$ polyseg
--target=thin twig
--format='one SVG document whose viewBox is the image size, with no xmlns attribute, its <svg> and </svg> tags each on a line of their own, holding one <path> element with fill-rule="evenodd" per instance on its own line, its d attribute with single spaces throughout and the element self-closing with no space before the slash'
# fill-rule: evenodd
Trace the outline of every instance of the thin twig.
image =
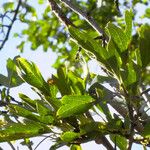
<svg viewBox="0 0 150 150">
<path fill-rule="evenodd" d="M 141 95 L 148 93 L 150 90 L 150 88 L 149 88 L 145 90 L 139 95 L 143 96 Z"/>
<path fill-rule="evenodd" d="M 16 150 L 12 143 L 11 142 L 7 142 L 10 146 L 12 149 L 12 150 Z"/>
<path fill-rule="evenodd" d="M 128 150 L 131 150 L 133 142 L 133 136 L 135 123 L 133 113 L 133 109 L 131 104 L 131 100 L 129 99 L 127 103 L 129 115 L 131 125 L 130 130 L 130 134 L 129 141 Z"/>
<path fill-rule="evenodd" d="M 0 47 L 0 50 L 3 48 L 6 42 L 7 41 L 10 34 L 10 32 L 15 21 L 17 17 L 17 15 L 19 11 L 19 9 L 21 5 L 21 0 L 19 0 L 18 4 L 14 12 L 14 15 L 11 22 L 7 31 L 7 33 L 4 40 L 3 41 Z"/>
</svg>

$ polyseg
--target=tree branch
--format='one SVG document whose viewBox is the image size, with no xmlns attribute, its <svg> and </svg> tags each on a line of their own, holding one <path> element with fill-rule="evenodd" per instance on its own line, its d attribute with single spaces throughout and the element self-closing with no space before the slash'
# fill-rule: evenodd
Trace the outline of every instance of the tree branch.
<svg viewBox="0 0 150 150">
<path fill-rule="evenodd" d="M 53 0 L 48 0 L 50 4 L 51 8 L 55 14 L 61 21 L 65 26 L 69 26 L 70 25 L 75 27 L 75 25 L 71 22 L 69 18 L 66 17 L 66 14 L 65 16 L 58 4 Z"/>
<path fill-rule="evenodd" d="M 95 140 L 96 144 L 103 144 L 103 146 L 105 146 L 107 150 L 114 150 L 113 146 L 112 146 L 105 136 L 99 136 L 101 137 L 97 137 Z"/>
<path fill-rule="evenodd" d="M 72 0 L 68 1 L 70 0 L 61 0 L 62 2 L 72 10 L 74 11 L 72 12 L 74 12 L 81 16 L 95 29 L 99 34 L 99 35 L 103 35 L 104 36 L 105 35 L 106 37 L 106 35 L 103 29 L 99 27 L 98 23 L 95 21 L 93 17 L 89 16 L 88 17 L 88 13 L 75 6 L 71 1 Z"/>
<path fill-rule="evenodd" d="M 14 15 L 9 26 L 8 27 L 7 33 L 4 39 L 3 41 L 2 39 L 2 44 L 0 46 L 0 50 L 3 48 L 6 42 L 7 41 L 10 34 L 10 32 L 15 21 L 16 21 L 17 15 L 19 11 L 19 9 L 21 5 L 21 0 L 19 0 L 18 4 L 16 8 L 13 12 L 14 12 Z"/>
</svg>

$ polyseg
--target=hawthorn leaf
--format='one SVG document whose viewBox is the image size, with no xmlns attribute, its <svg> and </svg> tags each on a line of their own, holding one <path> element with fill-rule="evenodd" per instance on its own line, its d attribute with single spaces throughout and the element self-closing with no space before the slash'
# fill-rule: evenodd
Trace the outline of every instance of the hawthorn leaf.
<svg viewBox="0 0 150 150">
<path fill-rule="evenodd" d="M 50 132 L 50 129 L 47 127 L 43 125 L 41 125 L 37 122 L 29 121 L 27 123 L 27 121 L 24 123 L 12 123 L 9 125 L 7 125 L 0 129 L 0 142 L 14 141 L 15 140 L 26 138 L 37 136 L 42 134 Z"/>
<path fill-rule="evenodd" d="M 80 133 L 72 132 L 73 131 L 69 131 L 62 133 L 63 134 L 59 137 L 65 142 L 71 142 L 80 137 Z"/>
<path fill-rule="evenodd" d="M 32 62 L 31 63 L 26 60 L 27 59 L 21 58 L 17 58 L 18 65 L 20 69 L 21 75 L 22 78 L 29 84 L 37 88 L 45 94 L 49 95 L 50 93 L 51 95 L 50 91 L 50 87 L 46 81 L 45 81 L 40 72 L 37 66 Z"/>
<path fill-rule="evenodd" d="M 97 56 L 98 61 L 99 61 L 104 65 L 106 62 L 107 54 L 108 54 L 105 48 L 101 46 L 98 42 L 89 36 L 88 33 L 84 32 L 86 31 L 81 31 L 78 29 L 73 27 L 69 27 L 68 29 L 72 38 L 73 38 L 73 40 L 76 44 L 80 46 L 88 52 L 94 54 L 95 56 L 96 58 Z"/>
<path fill-rule="evenodd" d="M 32 112 L 31 111 L 24 108 L 15 104 L 9 104 L 9 111 L 14 115 L 20 116 L 34 121 L 40 122 L 46 124 L 52 124 L 54 120 L 54 117 L 50 115 L 45 116 L 41 116 L 38 114 L 36 114 Z"/>
<path fill-rule="evenodd" d="M 80 128 L 82 134 L 95 132 L 96 130 L 96 132 L 105 133 L 106 132 L 106 128 L 107 128 L 106 124 L 102 122 L 90 122 L 82 125 L 81 123 Z"/>
<path fill-rule="evenodd" d="M 40 114 L 42 116 L 50 115 L 51 114 L 52 116 L 53 113 L 51 109 L 51 108 L 46 107 L 43 102 L 39 101 L 41 100 L 36 100 L 36 106 L 38 114 Z"/>
<path fill-rule="evenodd" d="M 107 29 L 111 37 L 119 49 L 119 53 L 123 52 L 123 51 L 127 50 L 128 45 L 127 38 L 127 37 L 123 30 L 115 25 L 109 22 L 107 25 Z"/>
<path fill-rule="evenodd" d="M 30 108 L 35 109 L 36 109 L 36 101 L 35 101 L 31 99 L 27 96 L 21 93 L 19 93 L 19 96 L 23 102 L 25 102 Z"/>
<path fill-rule="evenodd" d="M 60 118 L 64 118 L 69 117 L 75 115 L 81 114 L 85 112 L 92 107 L 94 101 L 95 101 L 91 96 L 85 95 L 80 96 L 76 95 L 71 95 L 67 96 L 68 95 L 64 96 L 61 100 L 62 102 L 62 106 L 58 109 L 57 114 L 58 117 Z"/>
</svg>

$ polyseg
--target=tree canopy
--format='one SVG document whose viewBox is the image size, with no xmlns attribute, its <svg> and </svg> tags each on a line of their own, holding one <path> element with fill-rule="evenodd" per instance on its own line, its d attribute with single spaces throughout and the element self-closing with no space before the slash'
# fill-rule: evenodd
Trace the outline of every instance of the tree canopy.
<svg viewBox="0 0 150 150">
<path fill-rule="evenodd" d="M 147 0 L 134 0 L 130 1 L 126 0 L 122 1 L 116 0 L 39 0 L 35 5 L 31 2 L 27 0 L 16 0 L 2 3 L 2 9 L 0 13 L 0 49 L 2 52 L 7 42 L 11 34 L 20 41 L 16 46 L 16 49 L 23 53 L 28 44 L 31 50 L 36 50 L 41 46 L 44 52 L 51 50 L 57 54 L 57 58 L 53 66 L 56 70 L 56 74 L 51 75 L 49 79 L 45 80 L 36 64 L 17 55 L 14 59 L 8 58 L 6 67 L 8 75 L 0 74 L 0 93 L 1 97 L 0 104 L 0 112 L 1 116 L 0 125 L 0 142 L 8 142 L 14 150 L 11 141 L 23 139 L 22 144 L 26 145 L 30 150 L 34 149 L 29 138 L 44 135 L 56 144 L 47 149 L 53 150 L 57 149 L 65 145 L 71 148 L 69 150 L 82 150 L 82 144 L 93 140 L 97 144 L 101 144 L 108 150 L 120 149 L 121 150 L 132 149 L 133 143 L 142 145 L 144 149 L 150 147 L 150 75 L 150 27 L 149 23 L 150 13 L 150 2 Z M 17 91 L 20 98 L 19 101 L 11 95 L 11 89 L 18 88 L 25 83 L 30 85 L 33 91 L 37 96 L 36 100 L 29 97 L 31 96 Z M 94 73 L 90 72 L 88 62 L 93 59 L 97 61 L 97 65 L 101 68 L 100 72 Z M 22 26 L 16 33 L 10 33 L 15 25 Z M 144 13 L 139 15 L 140 7 L 144 8 Z"/>
</svg>

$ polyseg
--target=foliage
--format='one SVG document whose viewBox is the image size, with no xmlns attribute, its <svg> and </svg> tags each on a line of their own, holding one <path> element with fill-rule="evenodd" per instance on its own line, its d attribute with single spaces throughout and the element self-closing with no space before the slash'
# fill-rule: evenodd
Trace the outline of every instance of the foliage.
<svg viewBox="0 0 150 150">
<path fill-rule="evenodd" d="M 149 73 L 150 61 L 150 43 L 150 24 L 139 25 L 134 19 L 136 15 L 135 6 L 140 3 L 144 5 L 148 5 L 148 1 L 142 1 L 134 0 L 130 6 L 127 0 L 122 4 L 117 1 L 112 1 L 106 0 L 98 4 L 97 0 L 77 1 L 73 0 L 72 2 L 65 0 L 56 1 L 49 0 L 50 7 L 46 7 L 40 19 L 36 9 L 26 1 L 19 1 L 15 10 L 15 2 L 4 3 L 3 8 L 5 13 L 1 15 L 1 18 L 8 17 L 6 13 L 11 13 L 18 16 L 22 24 L 26 24 L 28 26 L 21 31 L 21 35 L 27 37 L 17 47 L 23 53 L 26 42 L 31 42 L 31 50 L 35 50 L 41 45 L 46 52 L 49 48 L 55 52 L 60 54 L 54 65 L 58 72 L 45 82 L 45 80 L 36 64 L 25 59 L 17 55 L 13 60 L 9 58 L 7 61 L 7 67 L 8 76 L 0 75 L 1 92 L 0 111 L 3 119 L 0 122 L 0 142 L 8 142 L 20 139 L 24 139 L 24 143 L 30 150 L 32 145 L 29 140 L 30 137 L 39 136 L 45 134 L 50 134 L 46 136 L 56 143 L 49 149 L 53 150 L 65 145 L 69 146 L 71 150 L 81 150 L 82 143 L 94 141 L 98 144 L 102 144 L 108 149 L 114 149 L 118 148 L 123 150 L 132 148 L 133 143 L 141 144 L 145 147 L 150 145 L 150 127 L 149 123 L 150 117 L 149 111 L 150 103 L 149 87 L 150 81 Z M 39 98 L 33 99 L 23 93 L 19 93 L 20 102 L 11 96 L 11 88 L 19 86 L 24 83 L 28 83 Z M 87 63 L 92 59 L 96 59 L 106 76 L 98 74 L 93 74 L 89 71 Z M 2 42 L 1 49 L 9 37 L 10 27 L 16 19 L 13 19 L 12 24 L 6 26 L 2 19 L 1 28 L 2 33 L 5 32 L 4 27 L 8 28 L 7 35 Z M 146 9 L 143 18 L 149 18 L 149 9 Z M 96 113 L 98 117 L 102 117 L 96 122 L 92 113 Z M 119 8 L 122 6 L 132 8 L 125 11 Z M 44 2 L 43 0 L 38 0 L 41 7 Z M 15 33 L 15 37 L 19 37 L 19 33 Z M 36 19 L 32 21 L 31 16 Z M 68 61 L 68 65 L 63 64 Z M 135 31 L 133 27 L 138 28 Z M 86 11 L 82 11 L 83 7 Z M 60 25 L 63 21 L 64 25 Z"/>
</svg>

